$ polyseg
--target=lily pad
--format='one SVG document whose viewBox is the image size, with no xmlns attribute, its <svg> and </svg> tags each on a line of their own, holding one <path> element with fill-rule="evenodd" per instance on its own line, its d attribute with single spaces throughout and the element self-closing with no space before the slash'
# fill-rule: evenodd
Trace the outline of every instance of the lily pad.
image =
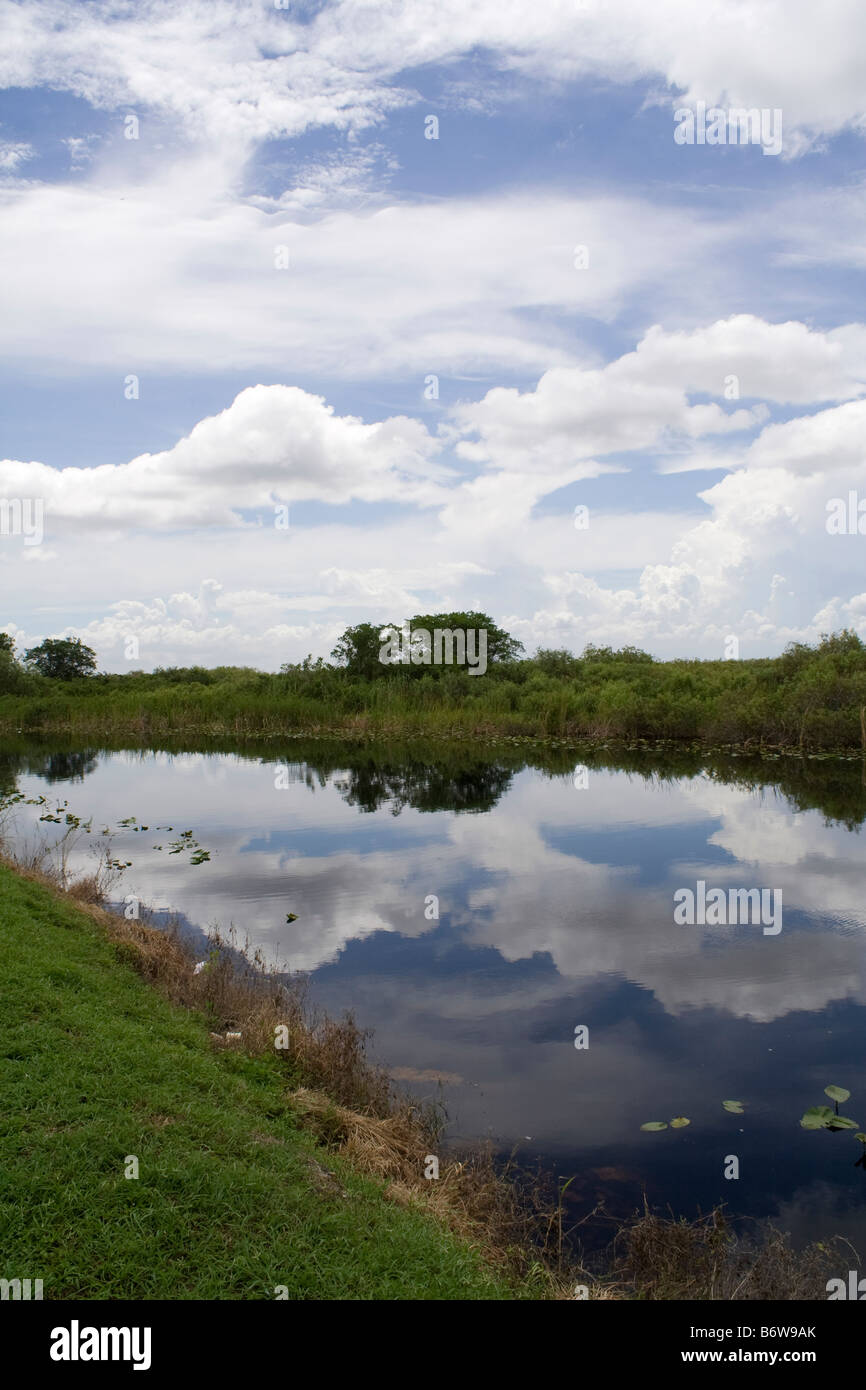
<svg viewBox="0 0 866 1390">
<path fill-rule="evenodd" d="M 742 1114 L 744 1110 L 744 1105 L 742 1102 L 733 1100 L 724 1100 L 722 1103 L 724 1108 L 731 1113 Z"/>
<path fill-rule="evenodd" d="M 855 1134 L 855 1138 L 859 1140 L 861 1143 L 866 1144 L 866 1133 L 859 1131 Z"/>
<path fill-rule="evenodd" d="M 858 1130 L 858 1122 L 843 1116 L 834 1115 L 826 1127 L 832 1130 L 846 1129 L 847 1130 Z"/>
<path fill-rule="evenodd" d="M 850 1097 L 851 1092 L 844 1088 L 838 1087 L 834 1085 L 830 1085 L 825 1088 L 825 1094 L 835 1101 L 841 1103 L 847 1101 Z"/>
<path fill-rule="evenodd" d="M 652 1122 L 648 1122 L 641 1125 L 641 1130 L 646 1131 L 658 1131 L 666 1129 L 668 1127 L 666 1122 L 661 1122 L 656 1121 Z"/>
<path fill-rule="evenodd" d="M 802 1127 L 808 1129 L 817 1129 L 824 1128 L 836 1117 L 831 1107 L 823 1105 L 812 1107 L 805 1112 L 800 1122 Z"/>
<path fill-rule="evenodd" d="M 672 1128 L 681 1128 L 689 1125 L 690 1121 L 688 1118 L 680 1116 L 672 1119 L 670 1123 Z"/>
</svg>

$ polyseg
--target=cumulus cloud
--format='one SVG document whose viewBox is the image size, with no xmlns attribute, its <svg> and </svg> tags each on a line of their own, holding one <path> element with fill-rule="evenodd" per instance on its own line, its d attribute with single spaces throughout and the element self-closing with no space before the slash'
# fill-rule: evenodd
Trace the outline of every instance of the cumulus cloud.
<svg viewBox="0 0 866 1390">
<path fill-rule="evenodd" d="M 504 468 L 523 470 L 528 462 L 551 470 L 576 460 L 621 451 L 654 448 L 664 439 L 689 445 L 698 438 L 750 430 L 767 418 L 767 410 L 715 403 L 690 403 L 691 394 L 704 393 L 728 402 L 746 398 L 798 404 L 847 399 L 866 390 L 866 329 L 861 325 L 827 333 L 809 330 L 802 322 L 773 324 L 744 313 L 692 331 L 667 331 L 655 324 L 634 350 L 600 369 L 560 368 L 546 372 L 532 392 L 494 388 L 480 401 L 461 408 L 456 414 L 462 431 L 477 433 L 479 442 L 458 445 L 458 452 L 474 460 L 489 460 Z M 770 441 L 780 437 L 783 451 L 786 425 L 762 434 L 764 457 L 771 455 Z M 807 453 L 811 444 L 804 436 L 799 445 Z"/>
<path fill-rule="evenodd" d="M 0 488 L 5 496 L 39 496 L 55 526 L 70 522 L 109 527 L 195 528 L 239 523 L 239 511 L 314 498 L 338 504 L 354 499 L 370 502 L 385 499 L 429 505 L 442 498 L 448 471 L 434 460 L 439 447 L 422 423 L 402 416 L 367 425 L 354 416 L 337 416 L 323 399 L 291 386 L 257 386 L 244 389 L 224 412 L 202 421 L 172 449 L 156 455 L 145 454 L 127 464 L 57 470 L 40 463 L 0 462 Z"/>
<path fill-rule="evenodd" d="M 87 535 L 125 536 L 124 561 L 131 561 L 141 533 L 141 562 L 124 564 L 111 578 L 118 601 L 153 603 L 148 559 L 162 534 L 195 533 L 197 573 L 217 576 L 236 612 L 215 624 L 198 612 L 139 618 L 150 648 L 214 650 L 271 666 L 273 650 L 329 650 L 338 620 L 395 618 L 436 606 L 496 609 L 526 645 L 582 646 L 588 641 L 637 642 L 663 655 L 685 650 L 718 656 L 728 635 L 739 636 L 744 656 L 846 624 L 866 632 L 866 600 L 851 546 L 861 538 L 827 532 L 828 502 L 856 490 L 862 479 L 862 325 L 822 332 L 742 315 L 687 333 L 652 328 L 635 348 L 603 367 L 553 369 L 529 392 L 496 389 L 477 403 L 456 406 L 436 434 L 408 415 L 367 423 L 296 387 L 262 385 L 244 390 L 226 410 L 202 421 L 170 450 L 98 468 L 56 470 L 43 463 L 0 463 L 0 494 L 45 499 L 46 546 L 28 549 L 44 563 L 30 565 L 29 595 L 45 614 L 56 611 L 56 564 L 75 576 L 84 630 L 102 650 L 117 644 L 118 608 L 107 612 L 91 574 Z M 576 531 L 568 508 L 536 513 L 539 501 L 578 481 L 663 467 L 670 446 L 706 452 L 724 476 L 680 508 L 593 507 L 587 531 Z M 345 524 L 303 523 L 284 544 L 274 526 L 276 507 L 307 503 L 400 505 L 400 517 Z M 190 589 L 189 557 L 175 547 L 159 560 L 180 593 Z M 733 370 L 752 394 L 747 403 L 724 400 L 725 384 Z M 16 562 L 9 542 L 0 551 L 0 573 Z M 767 421 L 768 407 L 789 411 L 790 419 Z M 236 537 L 228 553 L 218 539 L 226 531 Z M 126 632 L 136 613 L 122 615 Z"/>
</svg>

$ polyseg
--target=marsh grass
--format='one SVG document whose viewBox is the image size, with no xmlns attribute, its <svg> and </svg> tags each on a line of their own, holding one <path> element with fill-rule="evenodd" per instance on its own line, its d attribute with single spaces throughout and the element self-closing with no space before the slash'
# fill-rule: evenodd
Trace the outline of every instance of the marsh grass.
<svg viewBox="0 0 866 1390">
<path fill-rule="evenodd" d="M 271 737 L 287 732 L 365 737 L 402 737 L 660 738 L 755 748 L 770 747 L 803 754 L 812 751 L 866 751 L 866 647 L 853 631 L 824 635 L 815 647 L 794 643 L 778 658 L 655 661 L 631 650 L 587 649 L 581 658 L 566 652 L 538 652 L 534 658 L 493 662 L 482 678 L 453 667 L 418 670 L 384 669 L 373 679 L 359 677 L 337 666 L 289 666 L 274 675 L 246 668 L 183 668 L 96 676 L 65 682 L 24 673 L 0 695 L 0 729 L 7 732 L 48 730 L 103 736 L 119 732 L 144 739 L 194 731 L 208 736 Z"/>
</svg>

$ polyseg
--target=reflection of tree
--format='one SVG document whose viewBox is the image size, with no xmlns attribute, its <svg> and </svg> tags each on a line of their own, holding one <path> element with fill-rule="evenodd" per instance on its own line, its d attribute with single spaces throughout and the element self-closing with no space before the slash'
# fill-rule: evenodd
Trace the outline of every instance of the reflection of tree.
<svg viewBox="0 0 866 1390">
<path fill-rule="evenodd" d="M 94 772 L 98 764 L 98 752 L 89 749 L 70 751 L 41 751 L 26 758 L 23 770 L 29 773 L 40 777 L 50 784 L 67 781 L 80 783 L 88 775 Z"/>
<path fill-rule="evenodd" d="M 855 831 L 866 819 L 866 763 L 857 758 L 732 756 L 730 751 L 638 740 L 604 746 L 587 742 L 570 746 L 491 739 L 490 743 L 423 739 L 390 740 L 388 745 L 326 738 L 258 741 L 194 735 L 141 742 L 142 758 L 153 752 L 229 754 L 288 766 L 290 782 L 297 780 L 313 790 L 323 787 L 339 773 L 338 791 L 350 803 L 367 812 L 389 803 L 396 815 L 407 805 L 420 810 L 484 811 L 496 805 L 518 772 L 529 766 L 551 777 L 570 777 L 576 765 L 634 773 L 652 783 L 707 775 L 722 784 L 784 797 L 796 810 L 820 810 L 828 821 Z M 52 782 L 81 780 L 97 768 L 99 754 L 114 749 L 130 752 L 129 738 L 105 738 L 100 749 L 80 749 L 70 738 L 45 740 L 12 735 L 3 738 L 0 748 L 0 793 L 14 790 L 17 776 L 26 771 Z"/>
<path fill-rule="evenodd" d="M 714 752 L 698 747 L 637 741 L 631 744 L 549 746 L 539 743 L 509 744 L 496 740 L 488 744 L 424 740 L 359 745 L 327 740 L 301 739 L 285 749 L 280 760 L 296 770 L 297 779 L 313 788 L 340 773 L 336 787 L 349 803 L 371 811 L 389 802 L 397 815 L 406 804 L 421 810 L 483 810 L 492 808 L 508 788 L 514 775 L 528 766 L 552 777 L 570 777 L 578 762 L 590 768 L 629 772 L 657 785 L 682 778 L 709 777 L 723 785 L 780 796 L 798 810 L 818 809 L 830 821 L 855 831 L 866 819 L 866 781 L 858 758 L 732 756 L 727 750 Z M 225 742 L 225 751 L 239 752 L 238 744 Z M 271 747 L 268 762 L 278 756 Z M 247 746 L 248 755 L 254 756 L 256 748 Z"/>
<path fill-rule="evenodd" d="M 512 771 L 494 763 L 475 762 L 472 766 L 456 769 L 438 764 L 413 763 L 406 765 L 381 766 L 371 761 L 349 769 L 344 797 L 348 804 L 358 806 L 365 811 L 373 811 L 388 803 L 394 816 L 406 806 L 426 812 L 445 810 L 460 812 L 489 810 L 495 806 L 512 782 Z"/>
<path fill-rule="evenodd" d="M 18 753 L 11 753 L 5 750 L 0 750 L 0 798 L 6 797 L 13 794 L 17 791 L 17 777 L 23 769 L 23 759 Z"/>
<path fill-rule="evenodd" d="M 53 744 L 47 748 L 44 743 L 17 738 L 3 740 L 0 746 L 0 791 L 5 794 L 16 789 L 18 777 L 24 774 L 40 777 L 49 784 L 68 781 L 79 782 L 95 771 L 98 765 L 99 751 L 91 748 L 59 747 Z"/>
<path fill-rule="evenodd" d="M 841 823 L 848 830 L 856 830 L 866 819 L 866 783 L 860 759 L 828 756 L 767 758 L 743 754 L 735 758 L 726 752 L 717 753 L 673 747 L 658 748 L 648 744 L 642 747 L 590 750 L 580 755 L 580 760 L 589 766 L 636 772 L 648 780 L 670 780 L 682 777 L 708 776 L 720 784 L 754 792 L 759 791 L 782 797 L 797 811 L 819 810 L 828 823 Z"/>
</svg>

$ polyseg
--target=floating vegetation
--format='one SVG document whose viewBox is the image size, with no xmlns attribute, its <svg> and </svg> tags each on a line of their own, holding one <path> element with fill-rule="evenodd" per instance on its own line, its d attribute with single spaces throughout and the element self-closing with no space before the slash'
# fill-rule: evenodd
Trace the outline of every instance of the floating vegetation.
<svg viewBox="0 0 866 1390">
<path fill-rule="evenodd" d="M 22 792 L 0 797 L 0 816 L 5 816 L 18 804 L 45 808 L 39 818 L 39 822 L 64 826 L 65 831 L 58 845 L 64 852 L 74 832 L 92 833 L 93 824 L 92 817 L 86 820 L 69 810 L 67 801 L 58 802 L 52 809 L 44 795 L 28 799 Z M 186 830 L 169 846 L 169 853 L 175 855 L 190 851 L 189 865 L 197 866 L 210 860 L 211 852 L 203 848 L 195 837 L 192 830 Z M 117 830 L 139 833 L 149 831 L 149 825 L 139 822 L 134 814 L 117 822 Z M 106 867 L 119 872 L 132 866 L 132 862 L 106 857 Z M 102 837 L 109 838 L 114 834 L 108 826 L 103 826 Z M 173 827 L 168 825 L 155 827 L 173 833 Z M 160 843 L 151 847 L 158 852 L 164 849 Z"/>
<path fill-rule="evenodd" d="M 801 1127 L 809 1130 L 826 1129 L 833 1131 L 845 1129 L 858 1130 L 858 1123 L 850 1118 L 839 1115 L 828 1106 L 818 1106 L 807 1109 L 800 1122 Z"/>
<path fill-rule="evenodd" d="M 722 1103 L 723 1108 L 730 1113 L 739 1114 L 744 1113 L 744 1103 L 736 1100 L 724 1100 Z"/>
<path fill-rule="evenodd" d="M 178 839 L 170 843 L 169 850 L 169 855 L 177 855 L 187 851 L 191 852 L 189 862 L 193 867 L 210 860 L 210 851 L 205 850 L 195 838 L 192 830 L 181 831 Z M 154 850 L 163 850 L 163 845 L 153 845 Z"/>
<path fill-rule="evenodd" d="M 850 1090 L 833 1085 L 830 1085 L 825 1088 L 825 1094 L 833 1100 L 837 1104 L 846 1102 L 850 1097 Z"/>
<path fill-rule="evenodd" d="M 644 1131 L 660 1131 L 668 1128 L 668 1122 L 654 1121 L 642 1124 L 640 1128 Z M 687 1126 L 691 1123 L 690 1119 L 682 1116 L 678 1116 L 670 1120 L 670 1127 L 676 1129 L 683 1128 Z"/>
<path fill-rule="evenodd" d="M 802 1128 L 809 1130 L 827 1129 L 831 1131 L 846 1130 L 860 1131 L 858 1122 L 839 1114 L 838 1107 L 850 1098 L 850 1093 L 847 1089 L 833 1085 L 825 1087 L 825 1094 L 835 1102 L 833 1108 L 823 1105 L 810 1107 L 804 1114 L 800 1122 Z"/>
</svg>

